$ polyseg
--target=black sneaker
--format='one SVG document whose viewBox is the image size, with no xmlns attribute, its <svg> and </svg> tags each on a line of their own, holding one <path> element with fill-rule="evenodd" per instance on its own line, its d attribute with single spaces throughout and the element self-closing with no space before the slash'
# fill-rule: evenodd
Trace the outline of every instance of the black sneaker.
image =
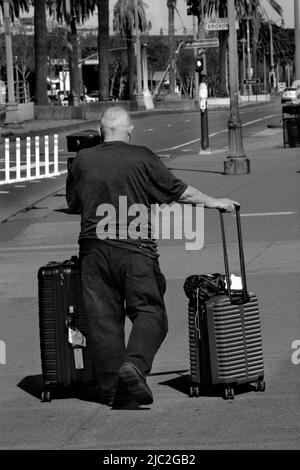
<svg viewBox="0 0 300 470">
<path fill-rule="evenodd" d="M 136 399 L 140 405 L 147 405 L 153 403 L 153 396 L 151 391 L 149 387 L 146 382 L 146 379 L 136 366 L 131 363 L 127 362 L 120 367 L 119 374 L 122 380 L 127 386 L 129 391 Z"/>
</svg>

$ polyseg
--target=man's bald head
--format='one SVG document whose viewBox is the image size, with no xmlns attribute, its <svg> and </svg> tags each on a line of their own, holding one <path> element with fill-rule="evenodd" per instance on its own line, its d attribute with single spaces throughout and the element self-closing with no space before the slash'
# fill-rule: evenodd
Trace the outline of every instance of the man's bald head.
<svg viewBox="0 0 300 470">
<path fill-rule="evenodd" d="M 133 128 L 128 112 L 124 109 L 118 106 L 117 106 L 106 109 L 103 113 L 100 118 L 99 128 L 104 138 L 104 141 L 122 140 L 128 142 L 130 138 Z"/>
</svg>

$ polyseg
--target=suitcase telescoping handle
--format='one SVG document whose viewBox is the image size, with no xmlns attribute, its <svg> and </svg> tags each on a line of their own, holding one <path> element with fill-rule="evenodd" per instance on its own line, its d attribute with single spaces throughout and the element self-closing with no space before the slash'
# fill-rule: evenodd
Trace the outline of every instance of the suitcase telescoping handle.
<svg viewBox="0 0 300 470">
<path fill-rule="evenodd" d="M 237 290 L 231 289 L 230 284 L 230 279 L 228 259 L 226 240 L 225 233 L 224 223 L 223 210 L 219 210 L 220 216 L 221 230 L 222 236 L 222 240 L 224 259 L 225 272 L 227 284 L 228 293 L 231 304 L 243 304 L 249 302 L 250 299 L 247 287 L 245 263 L 243 247 L 241 226 L 240 213 L 240 205 L 235 205 L 238 240 L 239 249 L 240 269 L 242 281 L 242 290 Z"/>
</svg>

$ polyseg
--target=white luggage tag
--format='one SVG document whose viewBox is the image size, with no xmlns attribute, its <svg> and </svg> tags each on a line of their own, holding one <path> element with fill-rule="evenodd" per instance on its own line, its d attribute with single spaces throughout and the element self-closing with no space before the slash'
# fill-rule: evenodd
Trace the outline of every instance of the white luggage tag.
<svg viewBox="0 0 300 470">
<path fill-rule="evenodd" d="M 74 308 L 71 304 L 71 306 L 69 306 L 69 315 L 67 319 L 66 325 L 68 328 L 68 340 L 70 344 L 74 347 L 78 346 L 82 347 L 86 347 L 86 339 L 84 335 L 74 326 L 73 327 L 74 321 Z"/>
<path fill-rule="evenodd" d="M 74 355 L 75 369 L 84 369 L 83 356 L 82 349 L 80 348 L 74 348 L 73 351 L 74 351 Z"/>
</svg>

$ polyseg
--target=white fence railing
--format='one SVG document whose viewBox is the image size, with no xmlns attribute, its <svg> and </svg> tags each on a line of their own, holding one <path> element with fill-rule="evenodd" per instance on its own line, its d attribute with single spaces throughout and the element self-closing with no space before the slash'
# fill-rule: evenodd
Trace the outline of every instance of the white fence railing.
<svg viewBox="0 0 300 470">
<path fill-rule="evenodd" d="M 21 142 L 21 138 L 16 138 L 14 143 L 7 138 L 5 139 L 4 150 L 4 167 L 0 165 L 0 185 L 51 177 L 59 175 L 58 144 L 58 135 L 54 135 L 50 146 L 50 141 L 49 136 L 45 135 L 43 139 L 38 136 L 26 138 L 26 142 Z M 32 139 L 35 143 L 33 148 Z"/>
</svg>

